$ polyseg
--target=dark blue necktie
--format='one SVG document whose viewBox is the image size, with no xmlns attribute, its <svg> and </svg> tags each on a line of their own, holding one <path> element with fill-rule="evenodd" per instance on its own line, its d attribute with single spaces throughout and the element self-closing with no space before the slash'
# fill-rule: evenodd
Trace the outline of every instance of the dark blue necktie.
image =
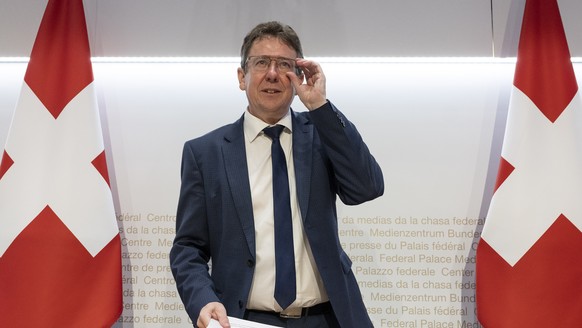
<svg viewBox="0 0 582 328">
<path fill-rule="evenodd" d="M 271 153 L 272 159 L 272 172 L 274 208 L 274 230 L 276 265 L 276 277 L 274 297 L 280 306 L 285 309 L 296 299 L 296 285 L 295 262 L 293 243 L 293 236 L 288 175 L 285 155 L 281 146 L 279 138 L 284 126 L 280 125 L 264 128 L 264 133 L 272 139 Z"/>
</svg>

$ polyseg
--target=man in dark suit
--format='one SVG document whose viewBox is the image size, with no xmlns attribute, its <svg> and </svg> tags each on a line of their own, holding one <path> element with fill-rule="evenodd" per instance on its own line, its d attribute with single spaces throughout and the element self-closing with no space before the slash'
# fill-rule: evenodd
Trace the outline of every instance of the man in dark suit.
<svg viewBox="0 0 582 328">
<path fill-rule="evenodd" d="M 351 261 L 340 246 L 336 208 L 336 196 L 345 204 L 356 205 L 383 195 L 384 187 L 382 172 L 353 124 L 326 98 L 325 76 L 318 62 L 304 59 L 299 39 L 291 27 L 275 22 L 258 24 L 245 38 L 241 51 L 241 66 L 238 70 L 239 86 L 247 95 L 248 107 L 239 120 L 186 143 L 183 152 L 181 175 L 182 179 L 177 215 L 176 235 L 170 256 L 172 271 L 187 312 L 198 327 L 206 327 L 212 317 L 224 327 L 230 326 L 226 315 L 283 327 L 372 327 L 351 267 Z M 275 251 L 283 237 L 276 237 L 275 219 L 282 197 L 287 209 L 292 252 L 292 258 L 283 260 Z M 280 263 L 290 263 L 292 274 L 283 285 L 278 285 Z M 296 113 L 289 107 L 297 94 L 309 112 Z M 287 163 L 282 181 L 275 170 L 281 157 Z M 264 128 L 281 125 L 281 137 L 268 134 Z M 292 296 L 285 301 L 274 295 L 290 287 Z M 275 155 L 275 138 L 285 156 Z M 285 187 L 278 186 L 274 180 L 285 182 Z"/>
</svg>

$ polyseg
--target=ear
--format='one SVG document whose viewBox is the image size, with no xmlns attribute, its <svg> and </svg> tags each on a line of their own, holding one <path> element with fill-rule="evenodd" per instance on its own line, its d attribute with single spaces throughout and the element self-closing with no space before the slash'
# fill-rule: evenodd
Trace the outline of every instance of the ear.
<svg viewBox="0 0 582 328">
<path fill-rule="evenodd" d="M 245 73 L 243 69 L 244 68 L 239 67 L 237 70 L 237 72 L 239 83 L 239 88 L 244 91 L 245 89 L 246 91 Z"/>
</svg>

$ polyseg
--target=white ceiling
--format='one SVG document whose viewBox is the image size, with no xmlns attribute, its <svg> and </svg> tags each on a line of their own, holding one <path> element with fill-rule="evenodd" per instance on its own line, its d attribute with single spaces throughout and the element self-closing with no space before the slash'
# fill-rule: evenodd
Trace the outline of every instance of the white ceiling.
<svg viewBox="0 0 582 328">
<path fill-rule="evenodd" d="M 524 0 L 283 0 L 84 0 L 85 10 L 93 56 L 238 56 L 241 42 L 246 32 L 260 21 L 279 20 L 292 26 L 302 38 L 305 56 L 480 56 L 515 56 Z M 0 0 L 0 57 L 25 57 L 29 56 L 47 0 Z M 582 39 L 578 37 L 582 31 L 582 20 L 578 19 L 582 11 L 582 0 L 560 0 L 559 2 L 572 56 L 582 57 Z"/>
</svg>

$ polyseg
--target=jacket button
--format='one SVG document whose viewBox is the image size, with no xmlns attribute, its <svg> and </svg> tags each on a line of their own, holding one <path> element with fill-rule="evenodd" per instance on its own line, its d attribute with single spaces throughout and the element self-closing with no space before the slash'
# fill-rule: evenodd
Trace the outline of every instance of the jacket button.
<svg viewBox="0 0 582 328">
<path fill-rule="evenodd" d="M 249 259 L 248 261 L 247 259 L 247 266 L 249 267 L 253 267 L 254 265 L 254 261 Z"/>
</svg>

